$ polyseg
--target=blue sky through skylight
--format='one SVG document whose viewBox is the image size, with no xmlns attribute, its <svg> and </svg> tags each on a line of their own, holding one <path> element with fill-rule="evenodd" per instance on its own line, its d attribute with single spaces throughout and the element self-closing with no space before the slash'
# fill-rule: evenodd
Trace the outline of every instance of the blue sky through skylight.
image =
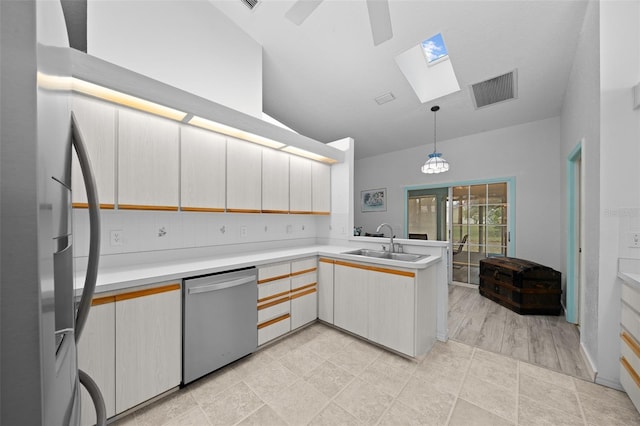
<svg viewBox="0 0 640 426">
<path fill-rule="evenodd" d="M 421 45 L 429 64 L 435 61 L 448 55 L 448 53 L 442 37 L 442 33 L 437 33 L 437 34 L 429 38 L 422 41 Z"/>
</svg>

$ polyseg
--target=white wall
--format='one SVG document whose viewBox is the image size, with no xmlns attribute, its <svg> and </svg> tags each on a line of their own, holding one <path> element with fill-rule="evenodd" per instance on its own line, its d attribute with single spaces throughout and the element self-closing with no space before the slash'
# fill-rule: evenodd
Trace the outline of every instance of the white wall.
<svg viewBox="0 0 640 426">
<path fill-rule="evenodd" d="M 390 222 L 396 235 L 402 235 L 405 218 L 404 188 L 408 186 L 440 184 L 447 186 L 456 182 L 515 177 L 516 192 L 515 211 L 516 256 L 538 262 L 564 272 L 564 266 L 561 261 L 561 238 L 560 231 L 563 218 L 563 207 L 559 187 L 561 166 L 560 155 L 560 122 L 558 117 L 440 142 L 437 146 L 451 165 L 450 172 L 438 175 L 424 175 L 419 171 L 433 145 L 400 151 L 355 161 L 355 226 L 364 226 L 364 231 L 371 232 L 382 222 Z M 360 190 L 387 188 L 387 212 L 361 213 L 359 202 Z"/>
<path fill-rule="evenodd" d="M 126 0 L 88 0 L 88 53 L 155 79 L 256 117 L 262 118 L 262 47 L 206 0 Z"/>
<path fill-rule="evenodd" d="M 640 40 L 639 1 L 602 1 L 600 5 L 600 110 L 601 116 L 600 145 L 600 234 L 598 288 L 598 347 L 597 358 L 599 383 L 619 386 L 619 368 L 620 294 L 622 282 L 617 276 L 617 259 L 619 255 L 619 216 L 623 209 L 635 209 L 640 207 L 640 142 L 640 111 L 632 109 L 632 87 L 640 81 L 640 59 L 639 50 Z"/>
<path fill-rule="evenodd" d="M 599 2 L 589 2 L 579 40 L 576 50 L 561 113 L 561 130 L 562 140 L 561 161 L 562 166 L 561 181 L 563 207 L 567 209 L 567 191 L 566 182 L 567 158 L 578 143 L 582 141 L 581 159 L 584 209 L 583 214 L 585 232 L 582 246 L 583 290 L 579 318 L 581 334 L 581 342 L 585 351 L 594 362 L 597 354 L 598 290 L 599 246 L 600 234 L 592 231 L 599 229 L 600 193 L 600 82 Z M 562 263 L 566 265 L 566 241 L 562 240 Z M 567 218 L 563 216 L 563 239 L 567 234 Z"/>
</svg>

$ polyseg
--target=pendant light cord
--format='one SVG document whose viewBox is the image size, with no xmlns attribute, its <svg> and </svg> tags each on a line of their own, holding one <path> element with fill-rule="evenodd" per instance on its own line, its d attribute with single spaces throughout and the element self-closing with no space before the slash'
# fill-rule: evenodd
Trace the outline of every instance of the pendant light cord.
<svg viewBox="0 0 640 426">
<path fill-rule="evenodd" d="M 434 114 L 434 130 L 433 128 L 434 134 L 434 153 L 438 152 L 437 151 L 437 147 L 436 128 L 436 114 L 440 107 L 436 105 L 432 107 L 431 106 L 431 110 Z"/>
</svg>

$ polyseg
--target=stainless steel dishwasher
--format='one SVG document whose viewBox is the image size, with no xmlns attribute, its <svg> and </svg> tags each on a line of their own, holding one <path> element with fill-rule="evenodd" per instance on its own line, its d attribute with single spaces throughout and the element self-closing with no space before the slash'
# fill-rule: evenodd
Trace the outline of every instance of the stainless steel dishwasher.
<svg viewBox="0 0 640 426">
<path fill-rule="evenodd" d="M 183 384 L 186 384 L 251 353 L 257 349 L 257 273 L 255 268 L 238 270 L 187 279 L 185 278 L 183 288 Z"/>
</svg>

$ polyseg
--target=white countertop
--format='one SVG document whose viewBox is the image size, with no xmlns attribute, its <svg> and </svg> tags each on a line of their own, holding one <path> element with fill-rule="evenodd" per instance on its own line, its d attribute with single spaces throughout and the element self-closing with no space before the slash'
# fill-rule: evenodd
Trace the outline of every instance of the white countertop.
<svg viewBox="0 0 640 426">
<path fill-rule="evenodd" d="M 618 260 L 618 277 L 630 285 L 635 287 L 636 289 L 640 290 L 640 259 L 620 258 Z"/>
<path fill-rule="evenodd" d="M 161 262 L 130 265 L 119 267 L 99 268 L 95 294 L 111 292 L 129 288 L 170 281 L 177 281 L 190 277 L 204 275 L 223 271 L 286 261 L 307 256 L 328 256 L 353 261 L 406 269 L 424 269 L 436 263 L 442 257 L 432 255 L 415 262 L 400 261 L 351 255 L 342 253 L 358 248 L 351 246 L 312 245 L 308 246 L 296 247 L 288 249 L 277 249 L 233 254 L 228 256 L 212 256 L 204 258 L 183 259 L 172 262 Z M 79 271 L 76 276 L 77 293 L 81 292 L 85 275 L 85 271 Z"/>
</svg>

